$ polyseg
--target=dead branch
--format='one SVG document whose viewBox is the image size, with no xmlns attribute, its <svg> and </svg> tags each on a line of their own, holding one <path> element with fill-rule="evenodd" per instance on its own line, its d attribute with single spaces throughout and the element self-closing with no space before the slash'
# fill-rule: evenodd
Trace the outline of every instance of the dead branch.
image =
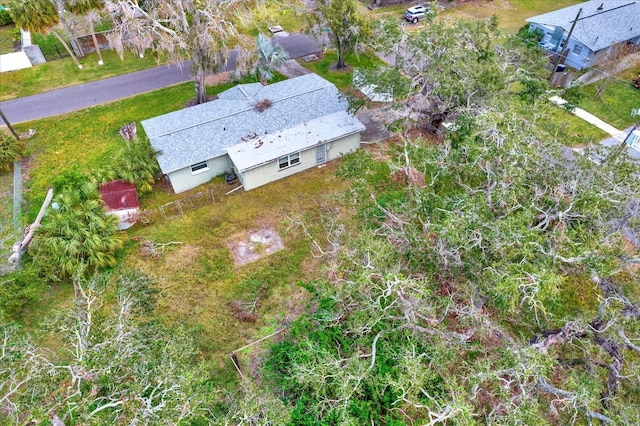
<svg viewBox="0 0 640 426">
<path fill-rule="evenodd" d="M 545 378 L 541 377 L 537 381 L 537 387 L 545 392 L 550 393 L 565 398 L 572 402 L 575 408 L 583 411 L 586 416 L 594 418 L 603 422 L 610 423 L 614 423 L 614 421 L 608 417 L 602 414 L 590 410 L 586 407 L 582 406 L 580 401 L 578 401 L 578 396 L 574 393 L 564 390 L 555 387 L 547 383 Z"/>
<path fill-rule="evenodd" d="M 619 329 L 618 334 L 622 339 L 627 346 L 632 349 L 638 352 L 640 352 L 640 346 L 634 344 L 626 335 L 623 329 Z"/>
<path fill-rule="evenodd" d="M 164 253 L 166 247 L 172 245 L 176 245 L 183 244 L 183 242 L 178 242 L 174 241 L 166 243 L 156 243 L 151 240 L 138 237 L 137 239 L 141 241 L 140 246 L 141 256 L 145 258 L 149 258 L 155 261 L 160 259 Z"/>
<path fill-rule="evenodd" d="M 9 258 L 9 262 L 14 265 L 18 266 L 22 255 L 24 254 L 42 220 L 46 210 L 50 203 L 53 197 L 53 188 L 49 188 L 47 194 L 39 212 L 33 224 L 26 228 L 26 233 L 21 241 L 14 244 L 12 254 Z"/>
</svg>

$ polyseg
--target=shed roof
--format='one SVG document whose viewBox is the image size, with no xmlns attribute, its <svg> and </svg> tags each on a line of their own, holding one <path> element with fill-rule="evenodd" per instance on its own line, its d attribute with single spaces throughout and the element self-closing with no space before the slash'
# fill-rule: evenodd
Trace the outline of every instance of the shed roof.
<svg viewBox="0 0 640 426">
<path fill-rule="evenodd" d="M 260 135 L 265 135 L 293 127 L 339 111 L 346 111 L 347 103 L 334 85 L 313 73 L 265 86 L 259 83 L 238 85 L 218 95 L 220 99 L 142 121 L 143 126 L 154 149 L 162 153 L 157 156 L 162 172 L 166 174 L 202 161 L 226 154 L 226 149 Z M 266 99 L 271 102 L 271 106 L 261 112 L 256 108 L 256 104 Z"/>
<path fill-rule="evenodd" d="M 572 37 L 578 40 L 595 52 L 619 42 L 629 40 L 640 36 L 640 0 L 591 0 L 586 2 L 536 16 L 526 19 L 527 22 L 540 24 L 551 28 L 559 26 L 569 31 L 580 8 L 582 8 L 582 12 L 576 24 Z"/>
<path fill-rule="evenodd" d="M 364 127 L 360 121 L 345 111 L 341 111 L 300 124 L 295 127 L 252 139 L 233 146 L 227 149 L 228 154 L 240 173 L 274 160 L 282 156 L 307 149 L 320 144 L 328 142 L 363 131 Z"/>
<path fill-rule="evenodd" d="M 99 186 L 99 191 L 102 199 L 107 207 L 107 211 L 114 211 L 131 209 L 135 208 L 139 208 L 139 202 L 135 185 L 132 183 L 121 180 L 115 180 Z"/>
</svg>

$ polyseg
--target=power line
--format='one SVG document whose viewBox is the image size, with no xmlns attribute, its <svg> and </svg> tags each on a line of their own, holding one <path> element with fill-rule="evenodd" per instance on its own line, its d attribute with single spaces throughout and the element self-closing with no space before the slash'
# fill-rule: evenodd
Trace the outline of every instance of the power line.
<svg viewBox="0 0 640 426">
<path fill-rule="evenodd" d="M 509 36 L 518 38 L 524 42 L 531 45 L 543 49 L 539 44 L 517 34 L 512 33 L 507 30 L 498 27 L 497 30 L 500 32 Z M 599 68 L 595 65 L 587 65 L 582 68 L 599 72 L 602 74 L 606 74 L 606 70 Z M 613 79 L 623 83 L 630 84 L 630 81 L 618 77 L 613 74 L 607 77 Z M 463 15 L 475 19 L 479 19 L 478 17 L 470 14 L 466 12 L 458 11 Z M 568 38 L 567 43 L 568 45 Z"/>
</svg>

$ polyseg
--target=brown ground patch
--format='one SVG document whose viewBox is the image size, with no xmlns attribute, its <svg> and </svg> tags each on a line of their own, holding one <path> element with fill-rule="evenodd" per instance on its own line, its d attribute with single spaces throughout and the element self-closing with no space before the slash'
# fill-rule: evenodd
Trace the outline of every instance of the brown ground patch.
<svg viewBox="0 0 640 426">
<path fill-rule="evenodd" d="M 231 81 L 232 80 L 230 71 L 226 72 L 224 72 L 216 74 L 206 76 L 205 79 L 205 85 L 208 86 L 213 86 L 217 85 L 221 83 L 226 83 Z"/>
<path fill-rule="evenodd" d="M 279 235 L 272 226 L 266 226 L 256 231 L 250 231 L 247 235 L 243 235 L 230 238 L 231 242 L 227 244 L 234 257 L 234 262 L 237 267 L 248 263 L 253 262 L 280 250 L 285 247 Z"/>
<path fill-rule="evenodd" d="M 201 248 L 195 245 L 187 244 L 181 246 L 177 249 L 165 251 L 165 262 L 169 270 L 176 272 L 193 268 L 198 257 L 201 252 Z"/>
</svg>

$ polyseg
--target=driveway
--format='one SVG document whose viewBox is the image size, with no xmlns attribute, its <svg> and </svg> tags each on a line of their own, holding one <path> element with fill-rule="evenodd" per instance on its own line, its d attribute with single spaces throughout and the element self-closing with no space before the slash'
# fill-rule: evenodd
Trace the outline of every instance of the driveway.
<svg viewBox="0 0 640 426">
<path fill-rule="evenodd" d="M 192 80 L 190 73 L 191 61 L 185 61 L 181 66 L 175 65 L 166 65 L 120 76 L 46 92 L 37 95 L 0 102 L 0 107 L 12 124 L 54 116 L 89 107 L 110 102 Z M 311 37 L 303 34 L 294 34 L 280 33 L 273 37 L 272 41 L 280 44 L 288 51 L 291 58 L 297 58 L 322 51 L 322 44 Z M 236 53 L 232 52 L 227 65 L 220 72 L 234 70 Z"/>
</svg>

